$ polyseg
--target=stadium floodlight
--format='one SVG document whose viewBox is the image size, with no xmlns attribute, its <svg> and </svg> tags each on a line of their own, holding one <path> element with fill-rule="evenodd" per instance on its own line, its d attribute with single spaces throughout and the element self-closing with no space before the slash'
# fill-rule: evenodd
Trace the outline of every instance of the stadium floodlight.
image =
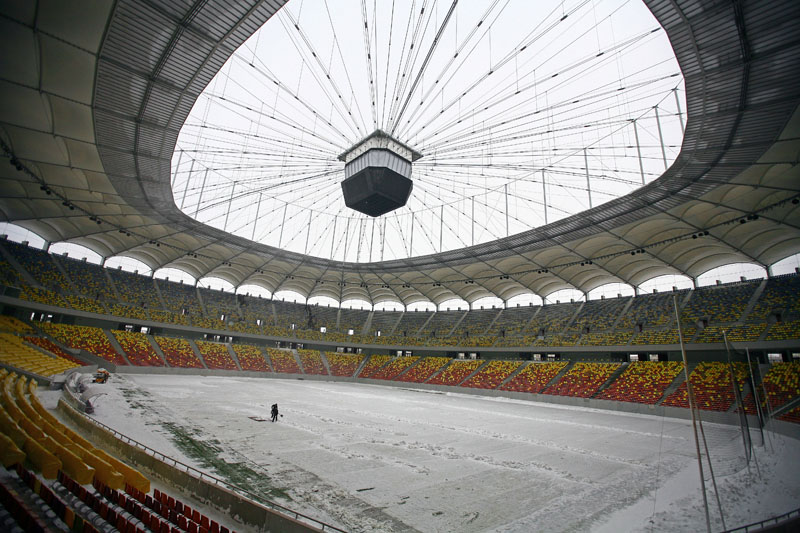
<svg viewBox="0 0 800 533">
<path fill-rule="evenodd" d="M 345 204 L 350 208 L 373 217 L 379 216 L 405 206 L 413 188 L 412 175 L 412 163 L 423 155 L 379 129 L 357 143 L 345 152 L 338 156 L 339 160 L 345 162 L 345 180 L 341 182 Z"/>
</svg>

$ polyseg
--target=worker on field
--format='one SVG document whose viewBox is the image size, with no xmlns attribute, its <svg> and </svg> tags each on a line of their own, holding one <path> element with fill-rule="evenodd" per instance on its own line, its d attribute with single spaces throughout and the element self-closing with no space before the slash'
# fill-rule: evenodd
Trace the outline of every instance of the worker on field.
<svg viewBox="0 0 800 533">
<path fill-rule="evenodd" d="M 272 405 L 271 412 L 271 420 L 272 422 L 276 422 L 278 418 L 279 413 L 278 410 L 278 404 L 276 403 Z"/>
</svg>

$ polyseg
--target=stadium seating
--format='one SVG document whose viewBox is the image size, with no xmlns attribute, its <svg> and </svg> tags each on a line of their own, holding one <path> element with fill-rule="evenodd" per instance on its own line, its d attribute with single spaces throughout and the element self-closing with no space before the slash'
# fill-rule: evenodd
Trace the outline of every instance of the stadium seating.
<svg viewBox="0 0 800 533">
<path fill-rule="evenodd" d="M 702 410 L 723 411 L 729 411 L 735 400 L 735 394 L 732 388 L 730 371 L 728 363 L 716 362 L 704 362 L 699 363 L 691 373 L 690 378 L 694 391 L 697 406 Z M 688 393 L 685 381 L 680 387 L 663 401 L 661 405 L 689 408 Z M 733 363 L 736 381 L 741 384 L 748 375 L 746 364 L 737 362 Z"/>
<path fill-rule="evenodd" d="M 386 336 L 391 334 L 400 319 L 402 312 L 388 311 L 382 312 L 374 312 L 369 332 L 370 336 L 375 336 L 379 330 L 382 336 Z"/>
<path fill-rule="evenodd" d="M 558 381 L 544 390 L 544 394 L 589 398 L 595 394 L 598 390 L 618 368 L 620 364 L 614 363 L 597 363 L 577 362 Z"/>
<path fill-rule="evenodd" d="M 417 336 L 424 337 L 445 337 L 449 336 L 452 329 L 465 313 L 465 311 L 437 311 L 430 319 L 419 332 Z"/>
<path fill-rule="evenodd" d="M 82 311 L 100 314 L 104 314 L 107 312 L 100 301 L 80 296 L 70 295 L 63 296 L 72 308 Z"/>
<path fill-rule="evenodd" d="M 406 382 L 423 383 L 438 371 L 452 359 L 445 357 L 424 357 L 415 365 L 403 374 L 396 378 L 396 381 Z"/>
<path fill-rule="evenodd" d="M 302 373 L 293 353 L 289 351 L 271 348 L 267 348 L 267 352 L 269 356 L 273 370 L 277 373 L 299 374 Z"/>
<path fill-rule="evenodd" d="M 765 287 L 756 304 L 746 318 L 750 322 L 767 322 L 767 318 L 774 313 L 781 313 L 785 315 L 797 316 L 800 312 L 800 301 L 797 297 L 800 292 L 800 276 L 793 274 L 774 277 L 767 280 Z"/>
<path fill-rule="evenodd" d="M 572 332 L 584 333 L 588 328 L 590 332 L 602 332 L 611 330 L 630 298 L 626 297 L 624 298 L 612 298 L 608 299 L 592 300 L 585 302 L 578 315 L 568 330 Z"/>
<path fill-rule="evenodd" d="M 678 329 L 661 329 L 659 330 L 644 330 L 635 334 L 629 344 L 636 345 L 645 345 L 652 344 L 656 345 L 669 344 L 679 344 L 680 340 Z M 695 335 L 696 329 L 692 327 L 688 328 L 684 327 L 683 332 L 684 338 L 684 342 L 688 344 Z"/>
<path fill-rule="evenodd" d="M 460 384 L 485 362 L 481 360 L 451 360 L 450 364 L 442 371 L 427 381 L 428 384 L 446 385 L 455 386 Z"/>
<path fill-rule="evenodd" d="M 679 306 L 685 296 L 686 291 L 679 291 L 675 293 L 643 294 L 635 297 L 627 310 L 620 318 L 616 326 L 620 330 L 629 330 L 640 324 L 643 328 L 657 328 L 669 325 L 674 322 L 673 294 L 678 296 Z"/>
<path fill-rule="evenodd" d="M 51 376 L 81 365 L 79 365 L 67 359 L 56 357 L 50 357 L 39 351 L 26 345 L 20 337 L 7 333 L 0 333 L 0 362 L 13 367 L 43 376 Z"/>
<path fill-rule="evenodd" d="M 163 306 L 156 291 L 152 277 L 128 272 L 120 269 L 108 269 L 107 271 L 113 281 L 121 303 L 126 303 L 132 306 L 150 309 L 161 309 Z"/>
<path fill-rule="evenodd" d="M 28 286 L 27 285 L 22 287 L 20 298 L 24 300 L 65 308 L 67 309 L 71 307 L 65 298 L 61 294 L 45 289 Z"/>
<path fill-rule="evenodd" d="M 331 352 L 325 352 L 325 357 L 328 362 L 328 366 L 330 370 L 330 374 L 334 376 L 347 377 L 352 377 L 362 362 L 365 356 L 353 354 L 343 354 Z"/>
<path fill-rule="evenodd" d="M 209 318 L 218 319 L 224 315 L 226 320 L 239 318 L 239 311 L 236 294 L 219 290 L 215 290 L 207 288 L 198 288 L 197 291 L 201 299 Z"/>
<path fill-rule="evenodd" d="M 611 333 L 610 332 L 602 333 L 586 333 L 581 336 L 578 345 L 597 346 L 626 345 L 633 335 L 631 331 L 619 331 Z"/>
<path fill-rule="evenodd" d="M 563 331 L 576 312 L 579 304 L 567 303 L 562 304 L 551 304 L 542 307 L 540 312 L 536 315 L 528 326 L 527 331 L 534 335 L 544 334 L 545 335 L 555 335 Z M 574 335 L 575 340 L 577 343 L 577 335 Z"/>
<path fill-rule="evenodd" d="M 147 312 L 144 308 L 123 304 L 116 303 L 111 306 L 111 314 L 116 316 L 132 318 L 140 320 L 148 320 Z"/>
<path fill-rule="evenodd" d="M 358 375 L 359 378 L 369 378 L 383 366 L 393 359 L 393 356 L 387 355 L 371 355 Z"/>
<path fill-rule="evenodd" d="M 307 374 L 322 375 L 328 375 L 328 373 L 321 358 L 319 351 L 301 349 L 297 351 L 303 368 L 303 373 Z"/>
<path fill-rule="evenodd" d="M 414 356 L 412 357 L 398 357 L 393 360 L 369 376 L 372 379 L 392 380 L 416 363 L 421 358 Z"/>
<path fill-rule="evenodd" d="M 192 349 L 188 341 L 182 338 L 154 336 L 156 342 L 163 353 L 169 366 L 184 368 L 205 368 Z"/>
<path fill-rule="evenodd" d="M 533 316 L 542 309 L 538 306 L 521 306 L 503 309 L 492 325 L 487 330 L 484 334 L 502 337 L 513 337 L 519 335 L 523 332 Z"/>
<path fill-rule="evenodd" d="M 486 334 L 486 331 L 490 325 L 500 313 L 500 309 L 473 309 L 467 313 L 458 325 L 456 329 L 453 334 L 463 338 L 479 337 Z M 487 338 L 496 338 L 496 335 L 487 335 Z"/>
<path fill-rule="evenodd" d="M 102 266 L 87 262 L 78 260 L 63 256 L 53 255 L 52 257 L 62 266 L 72 282 L 72 286 L 76 289 L 77 293 L 82 295 L 90 299 L 106 301 L 116 300 L 114 290 L 106 276 L 105 270 Z"/>
<path fill-rule="evenodd" d="M 394 336 L 409 337 L 415 337 L 420 329 L 429 319 L 432 315 L 432 312 L 416 311 L 410 311 L 404 313 L 394 332 Z"/>
<path fill-rule="evenodd" d="M 179 315 L 186 314 L 199 316 L 202 315 L 202 310 L 196 296 L 196 287 L 173 282 L 161 279 L 156 279 L 156 284 L 167 310 Z"/>
<path fill-rule="evenodd" d="M 794 361 L 792 362 L 780 362 L 772 364 L 769 370 L 763 377 L 762 383 L 767 396 L 771 410 L 777 409 L 800 396 L 800 362 Z"/>
<path fill-rule="evenodd" d="M 692 291 L 690 300 L 682 310 L 681 319 L 685 324 L 690 324 L 704 317 L 708 317 L 710 323 L 725 324 L 734 322 L 740 318 L 751 297 L 758 286 L 759 282 L 743 282 L 732 284 L 699 288 Z"/>
<path fill-rule="evenodd" d="M 231 345 L 239 361 L 239 364 L 242 370 L 248 371 L 271 372 L 269 367 L 263 354 L 259 348 L 251 345 L 239 344 L 235 343 Z"/>
<path fill-rule="evenodd" d="M 495 389 L 506 379 L 520 367 L 523 363 L 508 361 L 490 361 L 471 377 L 462 383 L 460 386 L 464 387 L 490 389 Z"/>
<path fill-rule="evenodd" d="M 293 323 L 297 329 L 306 329 L 307 327 L 309 316 L 305 305 L 288 302 L 273 300 L 273 304 L 275 311 L 276 325 L 285 329 L 289 329 Z"/>
<path fill-rule="evenodd" d="M 40 324 L 42 330 L 55 338 L 62 343 L 72 348 L 82 349 L 117 365 L 127 365 L 125 359 L 113 348 L 105 334 L 100 328 L 85 326 L 45 323 Z"/>
<path fill-rule="evenodd" d="M 500 390 L 519 392 L 540 393 L 569 363 L 568 362 L 534 362 L 529 364 L 510 380 L 501 386 Z"/>
<path fill-rule="evenodd" d="M 9 332 L 19 334 L 30 334 L 34 333 L 33 327 L 11 316 L 5 315 L 0 315 L 0 331 L 5 332 Z"/>
<path fill-rule="evenodd" d="M 48 338 L 35 336 L 25 336 L 24 338 L 26 342 L 37 346 L 58 357 L 63 358 L 80 366 L 88 364 L 69 353 L 63 350 Z"/>
<path fill-rule="evenodd" d="M 149 310 L 149 314 L 152 320 L 157 322 L 181 325 L 190 325 L 190 321 L 188 315 L 177 314 L 170 311 L 154 310 Z"/>
<path fill-rule="evenodd" d="M 776 323 L 772 325 L 767 333 L 766 340 L 783 340 L 796 339 L 800 338 L 800 320 L 792 320 L 792 321 Z"/>
<path fill-rule="evenodd" d="M 800 423 L 800 407 L 796 407 L 777 417 L 779 420 L 796 423 Z"/>
<path fill-rule="evenodd" d="M 138 366 L 163 366 L 165 364 L 155 351 L 149 341 L 146 335 L 142 333 L 129 331 L 112 330 L 112 333 L 122 348 L 131 364 Z"/>
<path fill-rule="evenodd" d="M 611 400 L 649 404 L 656 404 L 662 397 L 669 386 L 683 369 L 682 362 L 662 362 L 640 361 L 630 363 L 620 376 L 611 383 L 608 388 L 600 392 L 597 398 Z"/>
<path fill-rule="evenodd" d="M 212 369 L 239 370 L 232 358 L 225 344 L 199 340 L 195 342 L 207 368 Z"/>
<path fill-rule="evenodd" d="M 45 288 L 55 292 L 64 292 L 69 291 L 69 284 L 49 254 L 43 250 L 37 249 L 7 240 L 2 243 L 25 270 L 41 285 Z"/>
</svg>

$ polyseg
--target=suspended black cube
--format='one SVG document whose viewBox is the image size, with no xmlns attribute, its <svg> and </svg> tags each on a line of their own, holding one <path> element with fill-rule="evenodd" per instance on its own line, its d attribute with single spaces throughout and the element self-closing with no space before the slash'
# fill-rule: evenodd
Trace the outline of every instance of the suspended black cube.
<svg viewBox="0 0 800 533">
<path fill-rule="evenodd" d="M 416 160 L 421 155 L 379 130 L 378 130 L 343 154 L 338 159 L 345 161 L 345 179 L 341 184 L 345 204 L 350 208 L 373 217 L 377 217 L 406 205 L 413 188 L 411 177 L 412 160 Z"/>
</svg>

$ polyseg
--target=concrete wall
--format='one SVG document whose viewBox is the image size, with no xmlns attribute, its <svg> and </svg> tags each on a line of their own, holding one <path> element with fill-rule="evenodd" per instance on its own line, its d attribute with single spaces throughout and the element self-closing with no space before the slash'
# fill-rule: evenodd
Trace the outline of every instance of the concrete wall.
<svg viewBox="0 0 800 533">
<path fill-rule="evenodd" d="M 212 479 L 202 479 L 184 471 L 148 453 L 139 447 L 119 439 L 112 433 L 88 420 L 82 413 L 80 402 L 66 389 L 58 405 L 58 411 L 67 419 L 80 428 L 80 433 L 96 445 L 135 467 L 149 478 L 174 488 L 171 492 L 180 492 L 185 497 L 202 503 L 217 510 L 237 523 L 228 525 L 245 527 L 248 531 L 299 533 L 317 532 L 322 530 L 308 525 L 255 502 L 215 483 Z"/>
</svg>

